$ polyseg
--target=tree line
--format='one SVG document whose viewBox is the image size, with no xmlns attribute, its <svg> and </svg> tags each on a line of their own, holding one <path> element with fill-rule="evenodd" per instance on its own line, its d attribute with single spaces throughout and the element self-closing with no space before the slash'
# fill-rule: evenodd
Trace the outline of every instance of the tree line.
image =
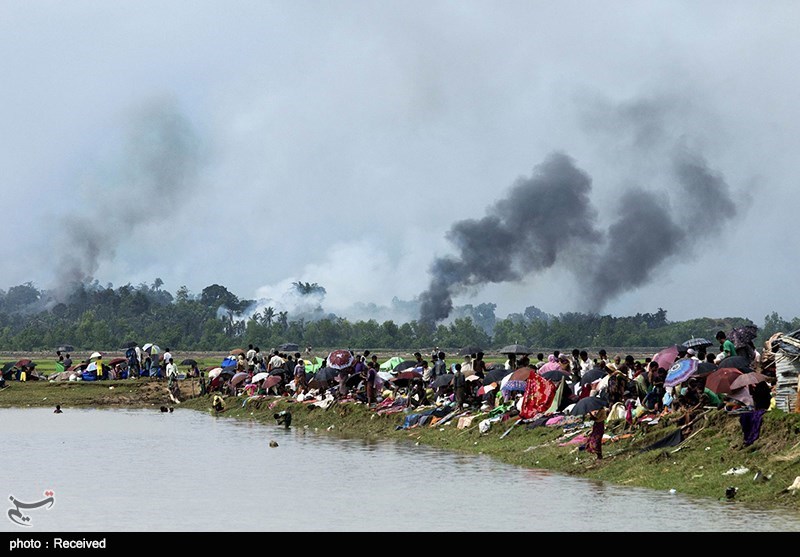
<svg viewBox="0 0 800 557">
<path fill-rule="evenodd" d="M 0 349 L 11 351 L 52 350 L 61 344 L 70 344 L 81 350 L 122 348 L 129 341 L 150 342 L 183 350 L 222 351 L 251 343 L 267 349 L 289 342 L 303 346 L 326 347 L 363 347 L 393 349 L 436 347 L 453 351 L 468 346 L 482 347 L 487 352 L 512 343 L 525 344 L 537 350 L 600 347 L 662 347 L 694 337 L 703 337 L 713 341 L 714 332 L 755 323 L 742 317 L 703 318 L 674 322 L 668 321 L 666 310 L 620 317 L 587 313 L 548 314 L 533 306 L 499 320 L 495 314 L 496 305 L 491 303 L 455 307 L 452 322 L 433 325 L 414 320 L 403 322 L 367 320 L 349 320 L 321 310 L 296 316 L 269 306 L 248 314 L 256 301 L 240 298 L 221 285 L 213 284 L 194 295 L 184 285 L 173 294 L 161 288 L 164 282 L 157 278 L 152 284 L 126 285 L 116 288 L 92 283 L 76 285 L 69 294 L 60 296 L 27 283 L 0 291 Z M 774 332 L 800 329 L 800 319 L 784 320 L 775 312 L 766 317 L 758 339 L 759 345 Z M 298 282 L 293 284 L 300 295 L 324 295 L 325 289 L 315 283 Z"/>
</svg>

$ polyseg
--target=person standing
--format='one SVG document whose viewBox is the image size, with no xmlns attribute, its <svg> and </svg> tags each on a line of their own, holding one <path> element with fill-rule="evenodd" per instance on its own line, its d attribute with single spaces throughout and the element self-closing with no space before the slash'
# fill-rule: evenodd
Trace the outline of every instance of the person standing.
<svg viewBox="0 0 800 557">
<path fill-rule="evenodd" d="M 255 373 L 255 359 L 256 353 L 253 344 L 249 344 L 248 349 L 245 356 L 247 363 L 247 368 L 251 376 Z"/>
<path fill-rule="evenodd" d="M 376 361 L 370 361 L 367 366 L 365 374 L 365 385 L 367 401 L 368 406 L 376 403 L 375 390 L 375 381 L 378 367 Z"/>
<path fill-rule="evenodd" d="M 451 385 L 453 388 L 455 396 L 456 410 L 461 411 L 463 408 L 465 401 L 465 394 L 466 380 L 462 370 L 461 364 L 455 363 L 455 372 L 451 381 Z"/>
<path fill-rule="evenodd" d="M 423 370 L 423 374 L 422 379 L 425 385 L 429 385 L 433 380 L 435 378 L 434 373 L 438 361 L 438 357 L 436 354 L 432 354 L 431 358 L 432 358 L 433 367 L 425 367 Z"/>
<path fill-rule="evenodd" d="M 486 364 L 484 360 L 484 352 L 478 352 L 472 362 L 473 370 L 476 375 L 482 379 L 485 377 L 486 368 Z"/>
<path fill-rule="evenodd" d="M 464 361 L 461 365 L 461 369 L 463 374 L 465 378 L 469 376 L 473 375 L 474 371 L 473 368 L 472 359 L 473 359 L 471 355 L 464 355 Z"/>
<path fill-rule="evenodd" d="M 284 359 L 280 357 L 280 356 L 276 350 L 273 355 L 269 360 L 267 371 L 270 371 L 280 368 L 284 367 Z"/>
<path fill-rule="evenodd" d="M 432 378 L 432 381 L 441 376 L 447 373 L 447 367 L 445 359 L 446 355 L 443 351 L 439 351 L 437 355 L 437 359 L 431 374 Z"/>
<path fill-rule="evenodd" d="M 174 363 L 174 359 L 170 357 L 167 363 L 166 369 L 166 373 L 168 380 L 168 388 L 171 390 L 178 378 L 178 366 Z"/>
<path fill-rule="evenodd" d="M 295 386 L 295 393 L 299 395 L 300 394 L 304 394 L 307 389 L 306 375 L 305 364 L 302 359 L 298 358 L 297 363 L 294 368 L 293 373 L 294 382 Z"/>
<path fill-rule="evenodd" d="M 173 356 L 170 351 L 170 347 L 166 347 L 165 351 L 163 354 L 163 360 L 165 367 L 169 362 L 169 360 L 174 357 Z"/>
</svg>

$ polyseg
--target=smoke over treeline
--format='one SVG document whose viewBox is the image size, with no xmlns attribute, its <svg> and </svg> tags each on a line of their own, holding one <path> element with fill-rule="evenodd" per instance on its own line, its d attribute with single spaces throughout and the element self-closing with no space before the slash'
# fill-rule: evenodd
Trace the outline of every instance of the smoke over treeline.
<svg viewBox="0 0 800 557">
<path fill-rule="evenodd" d="M 150 226 L 170 227 L 170 219 L 182 206 L 181 199 L 194 189 L 200 166 L 200 142 L 191 124 L 182 114 L 174 101 L 159 98 L 131 112 L 119 158 L 103 176 L 92 175 L 82 186 L 84 195 L 80 218 L 65 218 L 61 228 L 64 232 L 62 253 L 55 290 L 66 293 L 92 279 L 102 261 L 112 259 L 121 240 L 130 236 L 138 229 Z"/>
<path fill-rule="evenodd" d="M 430 286 L 421 295 L 421 321 L 432 323 L 447 318 L 453 307 L 452 298 L 469 287 L 518 280 L 557 265 L 573 271 L 583 295 L 586 309 L 594 312 L 627 290 L 639 287 L 653 280 L 661 268 L 680 254 L 688 256 L 695 252 L 694 246 L 704 239 L 719 233 L 737 210 L 724 179 L 710 168 L 701 156 L 679 149 L 672 152 L 671 183 L 676 185 L 678 204 L 672 205 L 667 191 L 655 192 L 638 185 L 626 188 L 619 200 L 618 219 L 604 230 L 599 227 L 596 210 L 589 199 L 593 180 L 564 153 L 551 154 L 534 171 L 530 178 L 518 180 L 505 198 L 490 205 L 484 218 L 458 221 L 449 229 L 448 238 L 459 250 L 455 256 L 437 258 L 432 265 Z M 591 264 L 587 264 L 585 254 L 591 250 Z"/>
</svg>

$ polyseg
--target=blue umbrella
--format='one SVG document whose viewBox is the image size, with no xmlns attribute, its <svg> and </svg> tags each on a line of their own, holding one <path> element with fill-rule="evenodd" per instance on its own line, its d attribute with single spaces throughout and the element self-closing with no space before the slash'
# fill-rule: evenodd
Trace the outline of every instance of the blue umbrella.
<svg viewBox="0 0 800 557">
<path fill-rule="evenodd" d="M 669 369 L 664 384 L 665 387 L 671 387 L 679 384 L 687 380 L 697 371 L 699 362 L 696 360 L 689 358 L 677 360 Z"/>
</svg>

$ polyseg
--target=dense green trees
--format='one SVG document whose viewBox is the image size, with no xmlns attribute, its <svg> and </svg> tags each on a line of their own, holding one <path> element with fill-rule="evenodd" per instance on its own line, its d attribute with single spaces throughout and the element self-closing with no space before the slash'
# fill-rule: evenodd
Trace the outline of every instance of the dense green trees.
<svg viewBox="0 0 800 557">
<path fill-rule="evenodd" d="M 220 351 L 252 343 L 266 350 L 286 342 L 322 347 L 407 349 L 438 346 L 451 352 L 465 346 L 481 346 L 488 350 L 512 343 L 526 344 L 537 350 L 606 347 L 661 347 L 697 336 L 712 340 L 716 331 L 753 323 L 743 318 L 702 318 L 679 322 L 668 322 L 666 310 L 623 317 L 577 313 L 549 315 L 532 305 L 501 320 L 495 316 L 496 304 L 465 305 L 454 309 L 452 321 L 435 326 L 415 321 L 403 323 L 349 320 L 325 313 L 319 307 L 311 319 L 269 306 L 255 312 L 255 300 L 241 299 L 221 285 L 212 284 L 195 296 L 183 285 L 174 296 L 162 288 L 164 282 L 157 278 L 151 285 L 100 286 L 97 282 L 78 286 L 67 297 L 40 290 L 30 283 L 12 287 L 7 292 L 0 290 L 0 351 L 50 350 L 62 343 L 72 344 L 80 350 L 119 349 L 128 341 L 151 342 L 176 349 Z M 789 321 L 773 313 L 767 316 L 758 343 L 777 331 L 789 332 L 800 328 L 800 317 Z M 324 295 L 325 289 L 316 283 L 297 282 L 293 287 L 302 295 Z M 408 310 L 410 303 L 395 299 L 392 306 Z"/>
</svg>

